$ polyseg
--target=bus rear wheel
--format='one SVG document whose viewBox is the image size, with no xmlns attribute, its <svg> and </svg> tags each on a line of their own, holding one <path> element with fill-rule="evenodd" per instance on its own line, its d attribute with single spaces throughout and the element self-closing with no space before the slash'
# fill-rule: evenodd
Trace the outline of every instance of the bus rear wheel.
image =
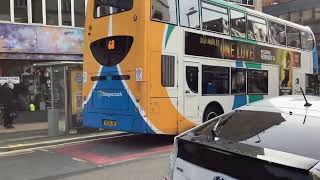
<svg viewBox="0 0 320 180">
<path fill-rule="evenodd" d="M 203 119 L 203 123 L 208 121 L 224 113 L 223 112 L 220 108 L 219 108 L 216 106 L 209 106 L 209 108 L 208 106 L 204 112 Z"/>
</svg>

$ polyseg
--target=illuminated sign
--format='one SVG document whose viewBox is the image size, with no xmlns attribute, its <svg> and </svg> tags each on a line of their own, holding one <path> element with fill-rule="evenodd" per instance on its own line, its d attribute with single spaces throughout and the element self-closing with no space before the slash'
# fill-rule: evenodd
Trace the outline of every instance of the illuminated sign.
<svg viewBox="0 0 320 180">
<path fill-rule="evenodd" d="M 115 48 L 115 43 L 116 45 L 115 40 L 109 40 L 109 43 L 108 41 L 107 46 L 108 50 L 114 50 Z"/>
</svg>

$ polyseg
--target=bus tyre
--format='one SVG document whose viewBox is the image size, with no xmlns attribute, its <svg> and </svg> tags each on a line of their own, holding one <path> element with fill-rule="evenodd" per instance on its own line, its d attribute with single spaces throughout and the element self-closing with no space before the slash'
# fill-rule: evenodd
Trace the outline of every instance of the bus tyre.
<svg viewBox="0 0 320 180">
<path fill-rule="evenodd" d="M 222 114 L 224 112 L 221 112 L 221 110 L 215 106 L 210 106 L 208 107 L 207 107 L 204 113 L 203 118 L 203 123 L 208 121 L 209 120 L 210 120 Z"/>
</svg>

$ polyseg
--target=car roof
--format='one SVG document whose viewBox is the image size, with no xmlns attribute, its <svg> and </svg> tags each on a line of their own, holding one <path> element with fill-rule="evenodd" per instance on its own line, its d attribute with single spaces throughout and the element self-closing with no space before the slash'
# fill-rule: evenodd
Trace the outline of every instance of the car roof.
<svg viewBox="0 0 320 180">
<path fill-rule="evenodd" d="M 263 100 L 243 106 L 237 109 L 238 110 L 245 110 L 260 111 L 271 112 L 286 113 L 291 114 L 304 115 L 318 117 L 320 118 L 320 97 L 316 96 L 306 96 L 307 101 L 312 104 L 309 108 L 304 106 L 306 102 L 303 96 L 304 95 L 291 95 L 289 96 L 281 96 Z"/>
</svg>

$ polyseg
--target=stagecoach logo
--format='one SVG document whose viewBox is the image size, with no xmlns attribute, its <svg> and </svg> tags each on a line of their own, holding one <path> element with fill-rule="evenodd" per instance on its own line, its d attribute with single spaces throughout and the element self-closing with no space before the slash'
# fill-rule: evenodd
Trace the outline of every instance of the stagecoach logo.
<svg viewBox="0 0 320 180">
<path fill-rule="evenodd" d="M 109 97 L 107 98 L 114 97 L 122 97 L 123 96 L 122 92 L 105 92 L 101 90 L 100 90 L 98 94 L 100 95 L 98 96 L 105 97 Z"/>
<path fill-rule="evenodd" d="M 214 180 L 225 180 L 223 177 L 217 176 L 212 179 Z"/>
</svg>

